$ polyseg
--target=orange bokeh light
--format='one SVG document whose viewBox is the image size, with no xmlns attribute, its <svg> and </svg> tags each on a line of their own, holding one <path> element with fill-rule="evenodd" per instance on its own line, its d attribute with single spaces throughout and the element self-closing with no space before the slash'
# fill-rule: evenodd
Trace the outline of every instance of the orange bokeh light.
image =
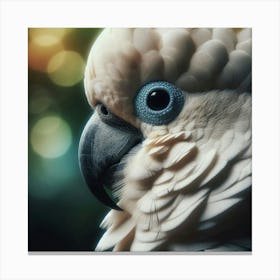
<svg viewBox="0 0 280 280">
<path fill-rule="evenodd" d="M 46 72 L 48 63 L 51 57 L 58 52 L 64 49 L 62 40 L 63 41 L 64 36 L 72 29 L 58 28 L 29 28 L 28 59 L 29 67 L 33 70 L 42 72 Z"/>
</svg>

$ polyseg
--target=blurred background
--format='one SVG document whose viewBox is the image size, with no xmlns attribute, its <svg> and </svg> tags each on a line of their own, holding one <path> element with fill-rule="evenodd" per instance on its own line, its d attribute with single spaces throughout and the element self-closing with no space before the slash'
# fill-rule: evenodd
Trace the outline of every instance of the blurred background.
<svg viewBox="0 0 280 280">
<path fill-rule="evenodd" d="M 83 75 L 86 61 L 91 45 L 102 29 L 38 28 L 30 28 L 28 32 L 28 107 L 29 120 L 28 131 L 29 135 L 28 148 L 28 239 L 28 245 L 29 251 L 92 251 L 103 232 L 98 226 L 108 210 L 97 201 L 86 186 L 80 173 L 78 161 L 78 147 L 80 135 L 85 124 L 92 112 L 85 98 L 83 83 Z"/>
</svg>

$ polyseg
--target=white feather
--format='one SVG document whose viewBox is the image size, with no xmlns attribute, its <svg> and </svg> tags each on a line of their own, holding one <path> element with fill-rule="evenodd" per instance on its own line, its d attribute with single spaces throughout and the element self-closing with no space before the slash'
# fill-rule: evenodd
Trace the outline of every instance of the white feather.
<svg viewBox="0 0 280 280">
<path fill-rule="evenodd" d="M 135 225 L 135 223 L 132 218 L 129 218 L 122 222 L 118 227 L 107 230 L 98 243 L 95 250 L 100 251 L 106 250 L 111 248 L 113 247 L 119 242 L 127 236 L 133 229 Z"/>
<path fill-rule="evenodd" d="M 174 187 L 174 191 L 178 191 L 189 187 L 194 183 L 201 178 L 202 175 L 206 172 L 208 168 L 210 168 L 216 155 L 216 151 L 214 150 L 212 150 L 203 156 L 203 158 L 196 167 L 192 174 L 179 182 L 176 183 Z"/>
<path fill-rule="evenodd" d="M 181 142 L 174 145 L 169 153 L 167 158 L 164 162 L 164 166 L 162 166 L 166 169 L 172 168 L 176 168 L 176 165 L 181 164 L 183 160 L 184 161 L 188 160 L 188 159 L 193 151 L 194 151 L 196 147 L 195 143 Z"/>
<path fill-rule="evenodd" d="M 211 219 L 219 215 L 226 213 L 226 209 L 227 210 L 232 207 L 236 204 L 242 200 L 239 198 L 230 198 L 232 199 L 228 199 L 216 201 L 212 203 L 208 203 L 204 212 L 200 219 L 201 222 L 203 222 Z"/>
<path fill-rule="evenodd" d="M 216 202 L 221 200 L 236 196 L 237 195 L 243 191 L 251 187 L 252 183 L 252 181 L 251 177 L 246 177 L 246 178 L 236 183 L 231 187 L 222 192 L 219 193 L 215 195 L 211 195 L 208 201 L 210 203 Z"/>
<path fill-rule="evenodd" d="M 120 213 L 112 209 L 100 225 L 107 230 L 97 246 L 97 250 L 106 250 L 112 247 L 116 250 L 126 249 L 136 251 L 156 250 L 162 248 L 184 248 L 188 250 L 238 250 L 245 249 L 239 242 L 234 245 L 203 241 L 193 243 L 188 238 L 188 233 L 196 231 L 199 239 L 216 227 L 223 231 L 223 224 L 219 224 L 219 218 L 234 210 L 250 191 L 251 181 L 251 97 L 245 94 L 237 95 L 235 91 L 242 92 L 249 89 L 251 74 L 251 29 L 235 30 L 226 28 L 172 29 L 134 29 L 107 29 L 99 36 L 90 53 L 85 75 L 86 96 L 93 107 L 98 101 L 107 106 L 112 113 L 141 129 L 146 139 L 134 153 L 129 153 L 123 160 L 125 167 L 123 180 L 116 177 L 115 187 L 119 188 L 120 199 L 119 204 L 125 211 Z M 158 127 L 140 121 L 134 114 L 134 99 L 140 87 L 150 80 L 166 80 L 180 87 L 186 96 L 184 108 L 174 121 Z M 185 237 L 184 246 L 180 247 L 180 242 L 175 238 L 178 234 Z"/>
</svg>

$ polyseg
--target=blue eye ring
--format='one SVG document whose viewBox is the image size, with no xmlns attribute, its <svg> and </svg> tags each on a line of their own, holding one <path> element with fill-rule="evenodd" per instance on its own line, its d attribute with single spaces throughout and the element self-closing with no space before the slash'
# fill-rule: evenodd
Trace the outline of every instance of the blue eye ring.
<svg viewBox="0 0 280 280">
<path fill-rule="evenodd" d="M 177 117 L 181 111 L 183 107 L 185 100 L 185 94 L 177 87 L 175 85 L 165 81 L 154 81 L 146 84 L 140 89 L 135 99 L 135 108 L 136 116 L 141 120 L 146 123 L 154 125 L 164 125 L 169 123 Z M 159 100 L 161 104 L 156 104 Z"/>
</svg>

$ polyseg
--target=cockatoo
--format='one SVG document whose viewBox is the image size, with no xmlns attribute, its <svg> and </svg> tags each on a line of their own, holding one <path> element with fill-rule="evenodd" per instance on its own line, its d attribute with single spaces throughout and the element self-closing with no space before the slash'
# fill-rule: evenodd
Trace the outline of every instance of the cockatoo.
<svg viewBox="0 0 280 280">
<path fill-rule="evenodd" d="M 213 28 L 169 28 L 124 28 L 103 30 L 91 48 L 86 66 L 84 83 L 86 96 L 90 105 L 94 108 L 94 112 L 85 127 L 80 140 L 79 153 L 80 167 L 86 182 L 93 193 L 99 200 L 111 208 L 101 224 L 105 232 L 97 244 L 96 251 L 250 251 L 251 245 L 251 29 Z M 113 197 L 106 192 L 104 186 L 113 192 Z"/>
</svg>

